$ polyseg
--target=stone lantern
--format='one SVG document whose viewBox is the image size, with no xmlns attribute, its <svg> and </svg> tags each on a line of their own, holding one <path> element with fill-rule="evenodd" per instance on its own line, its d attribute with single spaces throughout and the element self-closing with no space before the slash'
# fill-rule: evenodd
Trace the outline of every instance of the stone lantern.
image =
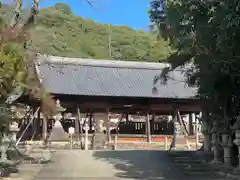
<svg viewBox="0 0 240 180">
<path fill-rule="evenodd" d="M 66 109 L 61 106 L 59 98 L 57 101 L 56 99 L 56 106 L 55 115 L 53 117 L 55 121 L 55 123 L 58 122 L 58 125 L 63 116 L 62 115 L 62 111 L 63 113 Z"/>
<path fill-rule="evenodd" d="M 56 113 L 53 117 L 55 121 L 54 125 L 52 129 L 52 131 L 49 137 L 49 140 L 52 141 L 66 141 L 68 140 L 68 136 L 65 132 L 60 121 L 62 118 L 63 117 L 61 113 L 65 111 L 67 109 L 63 108 L 60 104 L 60 102 L 58 99 L 56 102 Z"/>
<path fill-rule="evenodd" d="M 226 128 L 224 128 L 222 134 L 222 145 L 224 152 L 224 164 L 229 165 L 227 166 L 231 166 L 232 164 L 232 150 L 233 144 L 232 140 L 231 133 L 230 129 Z"/>
<path fill-rule="evenodd" d="M 240 156 L 240 115 L 239 117 L 238 115 L 237 120 L 232 127 L 232 131 L 233 129 L 235 131 L 235 135 L 236 137 L 234 141 L 233 140 L 234 144 L 236 144 L 238 146 L 239 158 Z M 239 159 L 239 163 L 238 167 L 240 170 L 240 157 Z"/>
<path fill-rule="evenodd" d="M 214 158 L 212 162 L 210 163 L 215 164 L 220 164 L 222 163 L 221 156 L 220 148 L 221 148 L 218 132 L 218 124 L 215 120 L 213 123 L 213 127 L 211 131 L 212 135 L 212 141 L 211 141 L 213 153 L 214 153 Z"/>
<path fill-rule="evenodd" d="M 20 129 L 18 127 L 18 123 L 16 122 L 12 122 L 10 125 L 9 130 L 11 133 L 11 138 L 14 143 L 18 140 L 17 139 L 16 137 L 17 135 L 17 131 L 18 133 Z"/>
<path fill-rule="evenodd" d="M 65 111 L 66 109 L 67 108 L 63 108 L 60 103 L 60 102 L 59 98 L 56 102 L 56 113 L 53 117 L 56 121 L 60 121 L 62 118 L 63 117 L 61 113 Z"/>
<path fill-rule="evenodd" d="M 3 136 L 1 143 L 1 160 L 2 162 L 6 162 L 7 160 L 7 151 L 9 146 L 11 142 L 11 141 L 7 136 Z"/>
</svg>

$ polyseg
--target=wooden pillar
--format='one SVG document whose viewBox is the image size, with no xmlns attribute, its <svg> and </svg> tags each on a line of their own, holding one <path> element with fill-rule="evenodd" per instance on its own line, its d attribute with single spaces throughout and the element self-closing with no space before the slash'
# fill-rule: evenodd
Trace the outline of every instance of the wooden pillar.
<svg viewBox="0 0 240 180">
<path fill-rule="evenodd" d="M 93 128 L 93 113 L 91 111 L 89 119 L 90 123 L 89 121 L 90 132 L 92 132 Z"/>
<path fill-rule="evenodd" d="M 193 131 L 194 133 L 193 128 L 193 114 L 191 113 L 190 112 L 188 116 L 189 118 L 189 123 L 188 124 L 189 128 L 188 126 L 189 130 L 189 135 L 193 135 L 194 134 Z"/>
<path fill-rule="evenodd" d="M 39 112 L 40 114 L 39 110 L 36 115 L 37 108 L 35 107 L 34 106 L 32 114 L 34 117 L 33 118 L 32 125 L 31 140 L 36 140 L 39 135 L 40 121 L 40 117 Z M 37 117 L 34 116 L 36 116 L 37 114 Z"/>
<path fill-rule="evenodd" d="M 81 122 L 82 118 L 81 120 L 81 114 L 79 104 L 77 107 L 77 118 L 79 130 L 78 136 L 80 141 L 81 146 L 83 149 L 83 143 L 84 139 L 83 132 L 83 126 Z"/>
<path fill-rule="evenodd" d="M 106 127 L 106 131 L 107 141 L 110 142 L 111 142 L 110 126 L 110 124 L 109 120 L 110 122 L 109 114 L 109 108 L 107 108 L 106 111 L 106 115 L 104 119 L 104 126 Z"/>
<path fill-rule="evenodd" d="M 126 123 L 130 122 L 129 121 L 129 115 L 130 114 L 126 113 Z"/>
<path fill-rule="evenodd" d="M 42 131 L 42 137 L 45 142 L 47 139 L 47 117 L 43 116 L 43 120 L 42 127 L 43 128 Z"/>
<path fill-rule="evenodd" d="M 33 109 L 32 113 L 33 119 L 31 125 L 31 133 L 30 137 L 31 139 L 29 140 L 33 140 L 35 136 L 37 127 L 36 126 L 36 117 L 33 115 L 37 115 L 35 114 L 36 108 L 37 107 L 33 107 Z"/>
<path fill-rule="evenodd" d="M 150 143 L 151 143 L 151 130 L 150 121 L 150 117 L 149 113 L 147 113 L 146 120 L 146 130 L 147 142 Z"/>
<path fill-rule="evenodd" d="M 155 133 L 154 132 L 154 124 L 156 116 L 156 114 L 152 114 L 152 119 L 151 117 L 150 124 L 151 134 Z"/>
<path fill-rule="evenodd" d="M 196 137 L 196 149 L 198 149 L 199 137 L 198 128 L 199 130 L 198 119 L 198 118 L 195 119 L 196 127 L 195 133 Z"/>
<path fill-rule="evenodd" d="M 37 116 L 35 124 L 36 123 L 35 125 L 36 131 L 35 130 L 36 134 L 35 138 L 36 138 L 38 141 L 41 136 L 40 133 L 40 126 L 41 122 L 40 124 L 41 120 L 41 112 L 40 109 L 37 113 Z"/>
<path fill-rule="evenodd" d="M 79 129 L 80 125 L 78 115 L 78 108 L 77 106 L 76 112 L 77 112 L 75 116 L 75 132 L 79 138 L 79 134 L 80 130 L 79 132 L 80 128 Z"/>
</svg>

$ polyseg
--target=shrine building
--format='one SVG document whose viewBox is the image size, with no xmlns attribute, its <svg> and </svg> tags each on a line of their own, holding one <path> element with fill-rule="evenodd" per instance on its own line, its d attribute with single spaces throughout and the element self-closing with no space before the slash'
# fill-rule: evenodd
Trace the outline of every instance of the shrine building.
<svg viewBox="0 0 240 180">
<path fill-rule="evenodd" d="M 185 83 L 186 79 L 183 73 L 187 70 L 183 67 L 170 72 L 167 83 L 163 83 L 161 79 L 155 83 L 156 79 L 161 73 L 163 69 L 169 65 L 165 63 L 142 62 L 111 60 L 99 60 L 79 58 L 71 58 L 51 56 L 38 56 L 36 64 L 37 74 L 40 82 L 47 91 L 53 95 L 54 99 L 59 100 L 62 107 L 66 108 L 64 114 L 71 113 L 71 121 L 76 121 L 77 112 L 81 113 L 81 117 L 87 117 L 96 119 L 102 119 L 106 122 L 109 122 L 109 117 L 119 115 L 124 115 L 124 118 L 128 124 L 132 124 L 129 116 L 133 117 L 138 115 L 145 118 L 146 122 L 142 121 L 136 122 L 134 126 L 125 126 L 125 130 L 127 134 L 134 132 L 144 133 L 146 130 L 137 130 L 136 123 L 145 124 L 149 121 L 149 116 L 154 117 L 160 117 L 163 115 L 176 116 L 176 110 L 182 114 L 188 114 L 201 112 L 200 100 L 196 96 L 198 88 L 189 86 Z M 150 127 L 152 132 L 158 134 L 162 132 L 163 127 L 157 127 L 154 123 Z M 189 124 L 191 130 L 192 128 L 192 119 L 189 117 Z M 90 127 L 90 131 L 94 131 L 94 127 Z M 91 121 L 89 126 L 93 126 Z M 156 124 L 161 124 L 161 122 L 156 122 Z M 146 129 L 144 126 L 142 129 Z"/>
</svg>

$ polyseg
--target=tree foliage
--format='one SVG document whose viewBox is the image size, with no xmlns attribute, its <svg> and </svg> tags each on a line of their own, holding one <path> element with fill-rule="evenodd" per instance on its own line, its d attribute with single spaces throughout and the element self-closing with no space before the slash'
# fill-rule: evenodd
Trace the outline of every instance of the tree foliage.
<svg viewBox="0 0 240 180">
<path fill-rule="evenodd" d="M 38 13 L 38 0 L 33 0 L 33 4 L 29 14 L 23 17 L 24 12 L 22 8 L 22 0 L 16 0 L 14 5 L 10 4 L 6 5 L 1 5 L 0 28 L 0 105 L 6 107 L 6 101 L 13 92 L 20 88 L 27 94 L 32 97 L 36 100 L 40 101 L 42 106 L 48 106 L 47 110 L 54 112 L 55 107 L 52 101 L 53 100 L 51 96 L 47 94 L 41 86 L 38 80 L 36 70 L 36 64 L 35 60 L 36 56 L 36 52 L 35 52 L 30 49 L 31 34 L 29 33 L 34 26 L 36 22 L 36 17 Z M 7 110 L 5 107 L 5 111 L 0 113 L 1 118 L 6 114 Z M 50 104 L 53 106 L 49 107 L 49 105 Z"/>
<path fill-rule="evenodd" d="M 0 70 L 0 103 L 3 103 L 9 95 L 9 94 L 13 92 L 16 87 L 20 86 L 26 82 L 26 79 L 27 69 L 25 65 L 26 63 L 26 54 L 23 53 L 24 45 L 25 39 L 26 41 L 26 35 L 21 29 L 19 26 L 15 26 L 9 25 L 7 21 L 2 17 L 1 16 L 0 35 Z"/>
<path fill-rule="evenodd" d="M 3 103 L 16 88 L 24 87 L 26 93 L 33 97 L 41 102 L 43 111 L 49 116 L 54 110 L 55 103 L 52 96 L 48 95 L 41 86 L 37 79 L 35 57 L 38 52 L 43 53 L 60 56 L 97 58 L 102 59 L 115 59 L 145 61 L 154 61 L 166 58 L 171 50 L 165 41 L 158 41 L 151 35 L 142 31 L 135 31 L 129 27 L 123 26 L 118 27 L 114 26 L 104 25 L 80 17 L 74 16 L 70 7 L 63 3 L 57 3 L 55 6 L 42 9 L 38 8 L 39 4 L 39 0 L 33 0 L 31 9 L 23 9 L 22 4 L 23 0 L 17 0 L 12 4 L 1 4 L 0 46 L 0 103 Z M 111 32 L 111 57 L 109 57 L 109 40 Z"/>
<path fill-rule="evenodd" d="M 236 116 L 239 111 L 239 102 L 240 98 L 239 94 L 240 82 L 240 63 L 239 59 L 240 47 L 238 44 L 240 37 L 239 21 L 240 17 L 240 2 L 233 0 L 227 1 L 221 0 L 217 1 L 173 0 L 153 0 L 151 3 L 150 16 L 151 20 L 160 30 L 161 36 L 169 40 L 171 47 L 177 51 L 168 58 L 168 59 L 172 66 L 166 72 L 174 69 L 179 66 L 185 65 L 189 63 L 192 65 L 188 67 L 186 75 L 189 83 L 199 86 L 199 94 L 200 98 L 208 99 L 212 102 L 205 103 L 204 106 L 207 110 L 223 117 L 227 116 L 231 118 Z M 166 77 L 168 74 L 161 74 Z"/>
<path fill-rule="evenodd" d="M 167 58 L 171 50 L 166 42 L 162 40 L 158 41 L 155 40 L 155 36 L 143 31 L 136 31 L 126 26 L 114 26 L 106 24 L 100 24 L 92 20 L 79 17 L 72 14 L 70 7 L 62 3 L 58 3 L 54 6 L 41 9 L 36 26 L 31 30 L 32 46 L 38 51 L 44 53 L 58 56 L 79 57 L 102 59 L 118 59 L 125 60 L 148 61 L 158 61 Z M 111 48 L 111 58 L 109 51 L 109 45 Z M 108 41 L 110 37 L 112 41 Z"/>
</svg>

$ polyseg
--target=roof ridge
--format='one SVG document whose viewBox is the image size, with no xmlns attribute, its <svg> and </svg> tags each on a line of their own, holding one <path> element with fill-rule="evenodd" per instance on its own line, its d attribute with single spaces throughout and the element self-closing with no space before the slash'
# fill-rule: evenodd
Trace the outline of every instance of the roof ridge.
<svg viewBox="0 0 240 180">
<path fill-rule="evenodd" d="M 119 68 L 124 68 L 143 69 L 150 69 L 157 70 L 165 68 L 171 66 L 167 63 L 163 63 L 145 62 L 128 61 L 112 60 L 98 60 L 94 59 L 78 58 L 72 58 L 56 56 L 39 55 L 38 58 L 39 62 L 44 64 L 45 63 L 55 64 L 72 65 L 92 66 L 99 67 Z"/>
</svg>

